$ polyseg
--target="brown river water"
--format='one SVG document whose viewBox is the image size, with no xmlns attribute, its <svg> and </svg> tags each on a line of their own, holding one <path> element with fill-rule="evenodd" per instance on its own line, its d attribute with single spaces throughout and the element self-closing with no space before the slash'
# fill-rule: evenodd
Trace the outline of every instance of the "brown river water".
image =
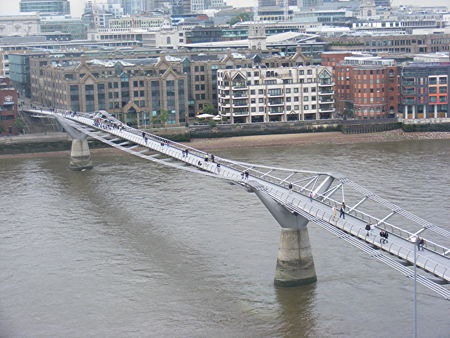
<svg viewBox="0 0 450 338">
<path fill-rule="evenodd" d="M 280 227 L 253 194 L 218 180 L 159 166 L 128 155 L 94 155 L 94 170 L 74 173 L 68 169 L 68 156 L 52 157 L 44 155 L 40 157 L 0 159 L 0 337 L 412 337 L 413 285 L 411 280 L 313 224 L 308 225 L 318 280 L 316 284 L 304 287 L 280 289 L 274 287 L 273 282 Z M 217 154 L 228 158 L 263 164 L 320 171 L 339 171 L 371 190 L 426 219 L 448 229 L 450 217 L 450 140 L 430 140 L 337 145 L 282 146 L 220 150 Z M 418 285 L 418 337 L 448 337 L 450 330 L 450 302 Z"/>
</svg>

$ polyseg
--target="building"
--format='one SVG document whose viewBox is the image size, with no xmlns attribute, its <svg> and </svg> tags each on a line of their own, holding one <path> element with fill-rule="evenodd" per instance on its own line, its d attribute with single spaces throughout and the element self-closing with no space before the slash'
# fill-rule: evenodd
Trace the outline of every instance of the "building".
<svg viewBox="0 0 450 338">
<path fill-rule="evenodd" d="M 112 19 L 109 19 L 108 23 L 108 27 L 112 30 L 137 29 L 151 29 L 160 28 L 165 25 L 170 27 L 170 20 L 162 16 L 154 16 L 150 17 L 144 16 L 129 16 L 125 17 Z"/>
<path fill-rule="evenodd" d="M 11 85 L 9 78 L 4 77 L 0 77 L 0 134 L 11 134 L 15 132 L 14 127 L 16 120 L 18 112 L 18 96 L 17 92 Z"/>
<path fill-rule="evenodd" d="M 37 12 L 42 15 L 70 15 L 70 4 L 69 0 L 20 0 L 20 12 Z"/>
<path fill-rule="evenodd" d="M 66 33 L 70 34 L 70 39 L 79 40 L 86 39 L 88 26 L 79 19 L 77 18 L 72 18 L 57 16 L 49 16 L 47 17 L 43 17 L 41 22 L 40 29 L 43 34 L 54 32 L 59 32 Z"/>
<path fill-rule="evenodd" d="M 180 58 L 162 56 L 153 58 L 137 59 L 105 60 L 83 58 L 71 61 L 66 59 L 59 61 L 56 57 L 51 63 L 41 66 L 42 59 L 36 58 L 30 59 L 30 73 L 32 101 L 47 107 L 78 111 L 91 112 L 101 110 L 106 110 L 129 125 L 138 126 L 144 126 L 149 124 L 164 112 L 168 113 L 168 124 L 180 124 L 186 121 L 188 109 L 188 85 L 187 76 L 183 71 L 183 66 Z"/>
<path fill-rule="evenodd" d="M 371 53 L 387 53 L 398 54 L 411 53 L 418 54 L 416 53 L 444 52 L 450 50 L 450 33 L 445 30 L 439 29 L 426 32 L 420 30 L 416 31 L 411 34 L 390 33 L 376 34 L 375 33 L 369 34 L 365 33 L 360 35 L 344 36 L 337 38 L 322 38 L 322 40 L 330 43 L 330 50 L 351 51 L 357 51 Z M 436 34 L 432 33 L 436 30 Z"/>
<path fill-rule="evenodd" d="M 400 116 L 406 119 L 434 118 L 443 117 L 450 117 L 449 111 L 450 111 L 448 82 L 450 74 L 450 62 L 425 62 L 421 63 L 412 63 L 407 65 L 402 68 L 401 77 L 401 99 Z"/>
<path fill-rule="evenodd" d="M 336 107 L 338 112 L 343 115 L 352 116 L 359 118 L 369 119 L 376 118 L 395 117 L 398 112 L 399 96 L 399 68 L 392 59 L 382 59 L 381 57 L 365 56 L 346 56 L 344 61 L 335 66 L 335 75 Z"/>
<path fill-rule="evenodd" d="M 286 121 L 315 120 L 332 118 L 334 114 L 334 99 L 331 69 L 323 66 L 306 66 L 302 67 L 269 68 L 259 67 L 224 70 L 217 70 L 218 86 L 219 110 L 221 114 L 230 118 L 231 123 L 244 123 Z"/>
<path fill-rule="evenodd" d="M 41 19 L 39 15 L 31 14 L 20 14 L 12 16 L 0 16 L 0 37 L 13 36 L 29 36 L 36 35 L 40 33 L 40 27 Z"/>
<path fill-rule="evenodd" d="M 175 16 L 186 15 L 190 13 L 191 13 L 191 0 L 171 0 L 172 10 L 172 15 Z"/>
</svg>

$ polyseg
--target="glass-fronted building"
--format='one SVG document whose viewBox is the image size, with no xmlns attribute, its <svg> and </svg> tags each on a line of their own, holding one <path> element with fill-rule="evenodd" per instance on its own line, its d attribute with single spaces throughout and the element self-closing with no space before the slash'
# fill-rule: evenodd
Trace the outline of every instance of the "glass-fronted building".
<svg viewBox="0 0 450 338">
<path fill-rule="evenodd" d="M 37 12 L 41 14 L 48 15 L 70 15 L 70 5 L 69 0 L 21 0 L 20 5 L 20 12 Z"/>
</svg>

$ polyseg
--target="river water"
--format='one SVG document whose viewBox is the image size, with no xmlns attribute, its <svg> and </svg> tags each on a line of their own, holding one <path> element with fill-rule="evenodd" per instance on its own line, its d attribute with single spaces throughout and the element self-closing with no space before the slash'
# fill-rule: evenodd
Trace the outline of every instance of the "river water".
<svg viewBox="0 0 450 338">
<path fill-rule="evenodd" d="M 413 288 L 412 281 L 313 224 L 308 227 L 319 282 L 314 285 L 296 288 L 276 289 L 273 282 L 280 228 L 255 196 L 218 180 L 158 166 L 143 160 L 121 155 L 94 155 L 94 170 L 85 172 L 71 172 L 68 168 L 68 156 L 0 160 L 0 337 L 358 337 L 403 337 L 412 335 Z M 450 144 L 448 140 L 431 140 L 372 144 L 324 145 L 253 148 L 242 148 L 217 152 L 224 157 L 252 162 L 321 171 L 340 171 L 357 182 L 426 219 L 448 228 L 450 216 Z M 424 287 L 418 286 L 418 325 L 420 337 L 448 337 L 450 330 L 450 304 Z"/>
</svg>

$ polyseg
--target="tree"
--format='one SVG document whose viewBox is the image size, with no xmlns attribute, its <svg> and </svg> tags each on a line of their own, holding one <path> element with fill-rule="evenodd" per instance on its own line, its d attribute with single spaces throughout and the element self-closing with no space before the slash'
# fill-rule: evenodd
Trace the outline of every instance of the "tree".
<svg viewBox="0 0 450 338">
<path fill-rule="evenodd" d="M 232 18 L 229 22 L 230 25 L 233 25 L 239 22 L 248 21 L 250 21 L 252 19 L 252 15 L 249 13 L 243 12 L 245 13 L 242 13 L 237 16 Z"/>
<path fill-rule="evenodd" d="M 160 110 L 157 115 L 152 117 L 152 124 L 161 124 L 165 125 L 169 119 L 169 111 L 165 110 Z"/>
<path fill-rule="evenodd" d="M 22 133 L 25 127 L 25 123 L 22 119 L 18 118 L 19 119 L 16 119 L 14 124 L 13 126 L 18 132 Z"/>
<path fill-rule="evenodd" d="M 207 114 L 216 115 L 218 111 L 217 110 L 212 104 L 209 104 L 205 105 L 205 106 L 202 111 L 203 114 Z"/>
</svg>

